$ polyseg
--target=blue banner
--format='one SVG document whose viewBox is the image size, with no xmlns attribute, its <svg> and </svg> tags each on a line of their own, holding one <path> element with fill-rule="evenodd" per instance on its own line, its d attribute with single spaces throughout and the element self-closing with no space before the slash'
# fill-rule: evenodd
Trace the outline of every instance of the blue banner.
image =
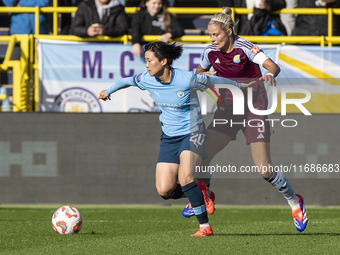
<svg viewBox="0 0 340 255">
<path fill-rule="evenodd" d="M 40 100 L 39 107 L 40 111 L 79 112 L 123 112 L 152 111 L 156 110 L 153 100 L 149 93 L 132 87 L 118 92 L 112 95 L 112 100 L 105 103 L 96 99 L 100 91 L 110 86 L 122 78 L 129 77 L 145 71 L 145 64 L 143 56 L 139 58 L 134 57 L 131 51 L 133 46 L 113 43 L 94 43 L 66 42 L 50 40 L 39 40 L 38 53 L 39 51 L 40 77 Z M 200 44 L 198 45 L 184 45 L 184 50 L 181 58 L 174 62 L 173 66 L 185 70 L 194 71 L 199 63 L 203 52 L 206 45 Z M 277 46 L 271 46 L 263 47 L 265 53 L 275 60 L 277 57 Z"/>
</svg>

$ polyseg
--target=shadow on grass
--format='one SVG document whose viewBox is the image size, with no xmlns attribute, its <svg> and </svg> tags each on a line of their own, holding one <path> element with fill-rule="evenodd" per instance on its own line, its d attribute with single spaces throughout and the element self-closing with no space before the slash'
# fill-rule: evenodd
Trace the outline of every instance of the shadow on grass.
<svg viewBox="0 0 340 255">
<path fill-rule="evenodd" d="M 215 233 L 215 236 L 300 236 L 298 235 L 303 236 L 340 236 L 340 233 L 275 233 L 271 234 L 267 233 L 255 233 L 251 234 L 233 233 L 229 233 L 223 234 L 219 233 Z"/>
</svg>

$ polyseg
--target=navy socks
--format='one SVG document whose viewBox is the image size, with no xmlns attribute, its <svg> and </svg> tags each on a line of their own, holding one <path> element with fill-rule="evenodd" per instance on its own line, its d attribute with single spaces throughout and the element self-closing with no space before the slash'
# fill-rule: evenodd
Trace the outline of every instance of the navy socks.
<svg viewBox="0 0 340 255">
<path fill-rule="evenodd" d="M 201 189 L 198 187 L 196 182 L 192 182 L 182 187 L 182 190 L 186 196 L 189 200 L 199 223 L 200 224 L 204 224 L 209 222 L 206 210 L 206 208 L 203 195 Z"/>
</svg>

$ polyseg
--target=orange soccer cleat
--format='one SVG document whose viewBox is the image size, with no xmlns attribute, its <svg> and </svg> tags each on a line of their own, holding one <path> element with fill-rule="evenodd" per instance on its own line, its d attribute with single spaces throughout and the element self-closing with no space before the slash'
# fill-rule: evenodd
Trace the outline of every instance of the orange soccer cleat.
<svg viewBox="0 0 340 255">
<path fill-rule="evenodd" d="M 201 237 L 210 236 L 214 236 L 214 233 L 211 227 L 210 226 L 208 227 L 200 227 L 198 231 L 194 234 L 190 235 L 192 236 Z"/>
<path fill-rule="evenodd" d="M 213 214 L 215 210 L 214 204 L 214 200 L 215 196 L 213 192 L 210 198 L 207 191 L 207 189 L 206 185 L 204 181 L 201 181 L 197 184 L 202 191 L 204 198 L 207 212 L 210 214 Z"/>
<path fill-rule="evenodd" d="M 188 218 L 189 218 L 195 215 L 194 211 L 190 203 L 189 204 L 188 203 L 184 209 L 183 209 L 182 213 L 183 217 Z M 213 191 L 211 191 L 209 199 L 210 198 L 214 203 L 215 197 L 215 195 Z"/>
<path fill-rule="evenodd" d="M 304 206 L 304 201 L 302 196 L 297 194 L 296 195 L 299 199 L 300 208 L 296 209 L 297 210 L 292 211 L 293 221 L 296 228 L 299 232 L 300 232 L 304 231 L 307 225 L 308 221 L 308 219 L 305 207 Z"/>
</svg>

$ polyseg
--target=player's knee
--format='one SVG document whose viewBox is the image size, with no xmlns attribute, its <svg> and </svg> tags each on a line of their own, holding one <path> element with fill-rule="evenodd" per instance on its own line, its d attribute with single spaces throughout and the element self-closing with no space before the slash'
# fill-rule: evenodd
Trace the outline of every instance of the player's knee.
<svg viewBox="0 0 340 255">
<path fill-rule="evenodd" d="M 161 198 L 165 200 L 168 200 L 172 197 L 168 196 L 161 196 Z"/>
<path fill-rule="evenodd" d="M 157 191 L 158 193 L 162 198 L 167 200 L 168 199 L 169 199 L 172 192 L 172 190 L 170 189 L 165 188 L 157 187 Z"/>
</svg>

